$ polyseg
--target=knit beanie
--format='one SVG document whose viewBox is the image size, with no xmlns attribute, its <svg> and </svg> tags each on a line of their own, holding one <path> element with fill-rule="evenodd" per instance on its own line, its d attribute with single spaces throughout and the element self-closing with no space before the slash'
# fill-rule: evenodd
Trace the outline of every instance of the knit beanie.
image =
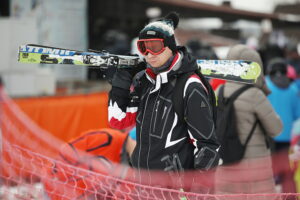
<svg viewBox="0 0 300 200">
<path fill-rule="evenodd" d="M 177 13 L 173 12 L 171 12 L 163 18 L 153 22 L 151 22 L 144 27 L 139 34 L 139 39 L 144 39 L 159 38 L 164 39 L 164 45 L 172 50 L 173 53 L 176 52 L 176 43 L 174 35 L 174 30 L 175 30 L 177 26 L 179 21 L 179 17 Z"/>
</svg>

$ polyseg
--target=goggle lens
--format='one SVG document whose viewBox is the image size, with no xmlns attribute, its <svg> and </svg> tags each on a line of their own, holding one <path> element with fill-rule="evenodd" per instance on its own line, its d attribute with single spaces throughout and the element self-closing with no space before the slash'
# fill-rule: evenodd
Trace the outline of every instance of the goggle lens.
<svg viewBox="0 0 300 200">
<path fill-rule="evenodd" d="M 154 55 L 157 55 L 161 53 L 165 50 L 165 48 L 164 44 L 163 39 L 141 39 L 143 40 L 138 40 L 137 45 L 139 50 L 141 54 L 146 55 L 148 54 L 146 53 L 150 53 Z"/>
</svg>

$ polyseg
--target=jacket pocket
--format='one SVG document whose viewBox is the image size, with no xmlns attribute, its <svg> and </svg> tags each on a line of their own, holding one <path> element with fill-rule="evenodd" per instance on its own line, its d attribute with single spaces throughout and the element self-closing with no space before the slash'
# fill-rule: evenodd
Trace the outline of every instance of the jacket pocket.
<svg viewBox="0 0 300 200">
<path fill-rule="evenodd" d="M 162 138 L 164 134 L 172 125 L 170 117 L 170 114 L 172 106 L 172 101 L 161 96 L 160 95 L 154 106 L 154 109 L 152 113 L 151 124 L 151 128 L 150 135 L 154 137 L 156 137 L 160 139 Z"/>
</svg>

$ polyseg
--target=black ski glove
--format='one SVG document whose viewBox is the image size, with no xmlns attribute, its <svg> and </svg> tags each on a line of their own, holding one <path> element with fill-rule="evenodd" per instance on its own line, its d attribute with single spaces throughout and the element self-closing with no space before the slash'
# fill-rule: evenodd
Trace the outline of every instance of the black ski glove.
<svg viewBox="0 0 300 200">
<path fill-rule="evenodd" d="M 104 70 L 103 71 L 103 78 L 109 82 L 111 85 L 112 83 L 112 81 L 113 77 L 117 70 L 117 67 L 110 67 Z"/>
<path fill-rule="evenodd" d="M 132 83 L 133 77 L 139 72 L 145 69 L 146 67 L 146 63 L 144 62 L 140 62 L 137 66 L 128 68 L 117 69 L 112 79 L 112 86 L 115 87 L 123 88 L 124 89 L 129 90 L 130 87 Z"/>
<path fill-rule="evenodd" d="M 219 162 L 219 156 L 218 152 L 214 151 L 207 147 L 203 147 L 195 156 L 194 159 L 194 168 L 206 171 L 211 169 L 217 166 Z"/>
</svg>

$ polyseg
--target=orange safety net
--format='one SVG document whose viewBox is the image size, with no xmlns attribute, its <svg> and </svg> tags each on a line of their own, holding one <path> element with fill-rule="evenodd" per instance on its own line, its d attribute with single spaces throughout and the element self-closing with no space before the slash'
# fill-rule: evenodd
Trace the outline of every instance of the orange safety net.
<svg viewBox="0 0 300 200">
<path fill-rule="evenodd" d="M 82 199 L 86 200 L 107 199 L 134 199 L 141 200 L 174 199 L 178 200 L 197 199 L 240 200 L 248 199 L 255 200 L 259 199 L 262 200 L 280 199 L 284 200 L 293 199 L 299 199 L 300 194 L 294 193 L 247 193 L 223 194 L 215 193 L 214 178 L 214 171 L 205 172 L 193 171 L 188 172 L 172 171 L 167 172 L 161 171 L 147 171 L 134 169 L 127 165 L 123 165 L 115 163 L 108 165 L 100 159 L 88 159 L 90 158 L 85 151 L 77 154 L 70 151 L 63 150 L 64 156 L 67 160 L 58 159 L 58 154 L 61 148 L 65 143 L 41 128 L 25 114 L 18 107 L 0 88 L 0 195 L 0 199 L 9 200 L 21 199 L 24 200 L 30 199 L 61 200 Z M 259 171 L 250 175 L 248 171 L 246 171 L 233 178 L 237 180 L 246 182 L 251 177 L 259 177 L 264 173 Z M 264 163 L 258 160 L 253 160 L 253 164 L 258 165 Z M 227 186 L 226 182 L 220 186 Z M 281 158 L 275 159 L 281 162 Z M 224 174 L 225 178 L 229 175 Z"/>
<path fill-rule="evenodd" d="M 77 136 L 84 131 L 91 129 L 106 128 L 108 127 L 108 112 L 107 110 L 108 96 L 107 92 L 103 92 L 97 93 L 79 95 L 56 97 L 58 96 L 50 97 L 26 98 L 14 99 L 15 103 L 35 122 L 41 127 L 51 133 L 56 137 L 64 141 L 67 141 Z"/>
</svg>

